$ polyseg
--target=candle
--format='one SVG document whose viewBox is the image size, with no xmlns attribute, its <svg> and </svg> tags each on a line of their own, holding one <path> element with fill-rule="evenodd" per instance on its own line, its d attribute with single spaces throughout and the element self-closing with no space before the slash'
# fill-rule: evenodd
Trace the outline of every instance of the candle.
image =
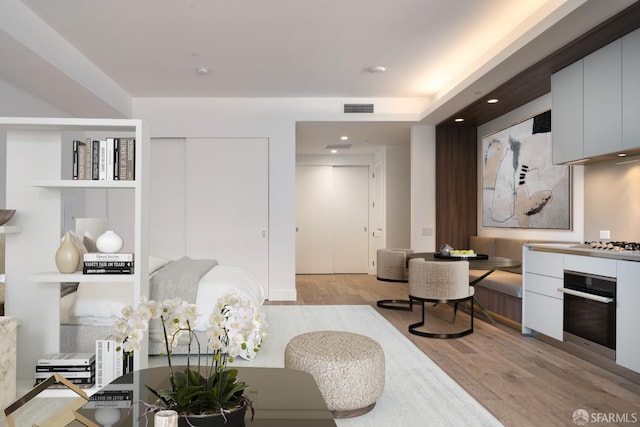
<svg viewBox="0 0 640 427">
<path fill-rule="evenodd" d="M 178 415 L 176 411 L 172 410 L 162 410 L 155 413 L 154 420 L 154 427 L 178 427 Z"/>
</svg>

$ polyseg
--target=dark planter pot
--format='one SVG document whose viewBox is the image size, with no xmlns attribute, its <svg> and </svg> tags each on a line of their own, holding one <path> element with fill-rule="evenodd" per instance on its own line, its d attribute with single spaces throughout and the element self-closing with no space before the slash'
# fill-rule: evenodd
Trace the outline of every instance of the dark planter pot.
<svg viewBox="0 0 640 427">
<path fill-rule="evenodd" d="M 178 418 L 178 427 L 215 427 L 219 426 L 230 427 L 245 427 L 245 422 L 244 422 L 247 405 L 245 404 L 237 409 L 225 414 L 225 418 L 220 413 L 205 415 L 195 415 L 186 417 L 181 414 Z"/>
</svg>

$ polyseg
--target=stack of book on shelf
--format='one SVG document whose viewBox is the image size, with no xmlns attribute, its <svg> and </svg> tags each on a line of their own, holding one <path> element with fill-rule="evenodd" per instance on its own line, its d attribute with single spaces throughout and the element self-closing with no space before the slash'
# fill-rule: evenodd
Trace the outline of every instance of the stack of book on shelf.
<svg viewBox="0 0 640 427">
<path fill-rule="evenodd" d="M 135 180 L 135 138 L 108 138 L 101 140 L 94 140 L 88 137 L 85 141 L 79 140 L 73 140 L 73 179 L 80 180 Z"/>
<path fill-rule="evenodd" d="M 83 254 L 83 274 L 134 274 L 134 253 L 98 253 L 93 252 Z"/>
<path fill-rule="evenodd" d="M 61 375 L 74 384 L 81 388 L 90 388 L 95 384 L 96 376 L 96 358 L 94 353 L 48 353 L 38 360 L 35 371 L 35 383 L 36 385 L 44 381 L 55 373 Z M 54 385 L 62 388 L 66 387 L 63 385 Z"/>
<path fill-rule="evenodd" d="M 111 385 L 106 389 L 100 390 L 92 395 L 89 401 L 82 408 L 131 408 L 133 401 L 133 383 L 119 383 L 116 385 Z"/>
</svg>

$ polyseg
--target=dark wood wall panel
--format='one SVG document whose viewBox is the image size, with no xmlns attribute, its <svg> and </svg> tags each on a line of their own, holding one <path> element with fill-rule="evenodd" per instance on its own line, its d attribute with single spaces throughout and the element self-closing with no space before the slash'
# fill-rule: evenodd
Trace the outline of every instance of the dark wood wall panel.
<svg viewBox="0 0 640 427">
<path fill-rule="evenodd" d="M 450 244 L 453 248 L 464 249 L 469 248 L 469 236 L 477 234 L 477 155 L 477 128 L 470 126 L 463 127 L 455 126 L 437 126 L 436 132 L 436 250 L 446 243 Z"/>
</svg>

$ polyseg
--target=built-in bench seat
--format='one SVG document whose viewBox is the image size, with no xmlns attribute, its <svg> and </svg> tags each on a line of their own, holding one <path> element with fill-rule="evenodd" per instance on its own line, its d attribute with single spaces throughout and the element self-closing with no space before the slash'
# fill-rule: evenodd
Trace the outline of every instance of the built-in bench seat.
<svg viewBox="0 0 640 427">
<path fill-rule="evenodd" d="M 519 324 L 522 320 L 522 272 L 521 267 L 515 267 L 507 270 L 496 270 L 475 286 L 475 296 L 479 303 L 486 309 L 498 315 L 497 320 L 505 320 Z M 476 253 L 508 258 L 522 262 L 522 246 L 531 241 L 524 239 L 518 239 L 470 236 L 470 246 Z M 480 270 L 469 270 L 471 282 L 487 272 Z"/>
</svg>

